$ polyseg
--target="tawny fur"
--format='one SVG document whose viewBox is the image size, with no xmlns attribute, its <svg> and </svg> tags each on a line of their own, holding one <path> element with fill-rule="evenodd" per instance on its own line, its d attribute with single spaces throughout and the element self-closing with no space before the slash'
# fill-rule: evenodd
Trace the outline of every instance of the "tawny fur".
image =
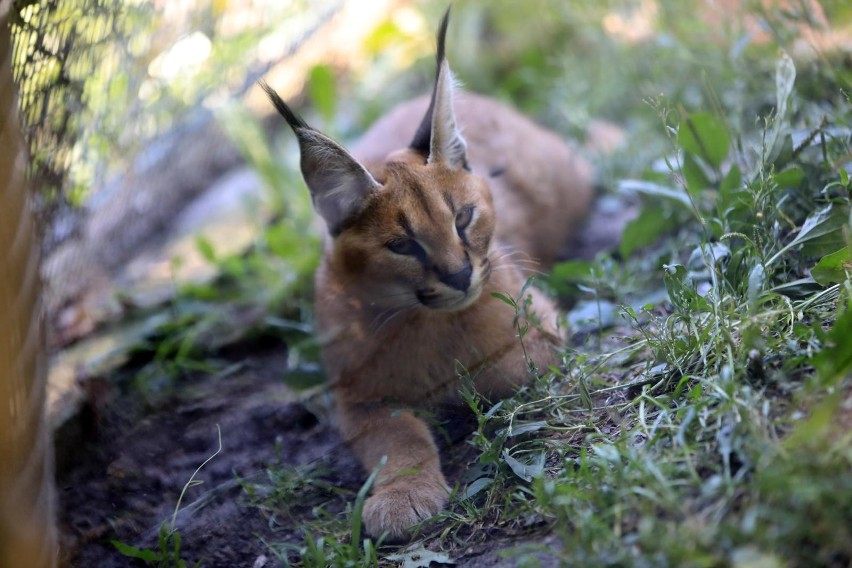
<svg viewBox="0 0 852 568">
<path fill-rule="evenodd" d="M 528 359 L 541 371 L 558 363 L 556 344 L 561 340 L 553 301 L 533 288 L 528 288 L 529 307 L 516 322 L 516 311 L 491 294 L 496 292 L 517 298 L 531 270 L 545 268 L 553 261 L 586 214 L 592 194 L 591 169 L 563 140 L 495 100 L 467 93 L 453 98 L 452 79 L 441 48 L 429 153 L 408 146 L 430 102 L 424 97 L 400 105 L 375 124 L 362 138 L 351 154 L 307 126 L 264 84 L 274 103 L 296 132 L 302 150 L 302 169 L 318 210 L 330 227 L 323 258 L 316 275 L 316 327 L 322 346 L 322 360 L 335 396 L 340 430 L 369 473 L 387 458 L 363 510 L 367 532 L 402 539 L 412 525 L 442 510 L 450 496 L 430 429 L 416 411 L 460 402 L 461 374 L 469 374 L 477 390 L 494 400 L 511 394 L 530 378 Z M 394 243 L 415 240 L 417 254 L 398 248 Z M 521 344 L 516 327 L 530 325 Z"/>
<path fill-rule="evenodd" d="M 497 240 L 527 254 L 545 268 L 552 264 L 587 214 L 592 197 L 593 171 L 591 165 L 561 138 L 502 103 L 488 97 L 466 92 L 457 92 L 454 100 L 455 114 L 467 144 L 467 156 L 474 173 L 489 178 L 491 172 L 503 172 L 488 180 L 498 214 Z M 379 169 L 389 154 L 409 143 L 428 105 L 429 97 L 423 96 L 399 105 L 381 118 L 364 134 L 353 149 L 353 155 L 373 171 Z"/>
<path fill-rule="evenodd" d="M 494 100 L 466 93 L 455 100 L 456 114 L 467 142 L 471 170 L 487 177 L 489 172 L 500 172 L 487 182 L 493 204 L 488 203 L 487 191 L 479 204 L 495 210 L 495 239 L 490 248 L 492 269 L 478 300 L 465 311 L 444 313 L 416 307 L 401 313 L 376 297 L 375 283 L 358 278 L 362 260 L 343 243 L 361 237 L 354 231 L 328 243 L 316 281 L 317 326 L 323 345 L 323 361 L 336 396 L 341 430 L 368 471 L 376 467 L 383 455 L 389 458 L 363 511 L 368 532 L 377 536 L 387 530 L 392 537 L 402 537 L 409 526 L 442 510 L 449 494 L 440 467 L 439 456 L 427 426 L 410 411 L 458 400 L 461 367 L 474 374 L 476 387 L 494 399 L 505 397 L 530 378 L 510 307 L 490 295 L 496 291 L 516 298 L 532 267 L 524 259 L 537 261 L 536 267 L 546 267 L 553 261 L 587 211 L 591 195 L 591 168 L 559 138 Z M 353 152 L 377 180 L 385 181 L 388 155 L 397 163 L 405 159 L 405 147 L 429 101 L 426 97 L 399 106 L 368 131 Z M 534 327 L 524 339 L 528 354 L 541 370 L 557 362 L 553 348 L 556 311 L 551 301 L 531 288 L 533 310 L 550 336 Z M 458 183 L 453 177 L 473 177 L 466 173 L 442 171 L 413 159 L 407 165 L 421 177 L 427 198 L 437 202 L 442 189 Z M 378 217 L 393 222 L 399 207 L 416 216 L 420 204 L 398 197 L 386 200 Z"/>
</svg>

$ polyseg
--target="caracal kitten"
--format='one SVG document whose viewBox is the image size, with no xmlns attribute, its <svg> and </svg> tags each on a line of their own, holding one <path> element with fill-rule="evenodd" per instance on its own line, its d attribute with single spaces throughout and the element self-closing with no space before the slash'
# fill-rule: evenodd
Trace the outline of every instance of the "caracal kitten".
<svg viewBox="0 0 852 568">
<path fill-rule="evenodd" d="M 362 513 L 369 534 L 401 540 L 414 524 L 439 512 L 447 504 L 449 493 L 431 431 L 416 410 L 460 403 L 461 368 L 478 391 L 491 398 L 507 397 L 530 378 L 528 359 L 540 370 L 559 363 L 557 311 L 549 298 L 533 288 L 527 288 L 528 310 L 517 323 L 515 310 L 491 295 L 495 292 L 517 298 L 526 281 L 531 258 L 542 268 L 551 264 L 587 211 L 592 195 L 592 169 L 563 140 L 493 99 L 463 92 L 454 97 L 454 79 L 443 53 L 449 10 L 441 23 L 438 37 L 436 82 L 431 96 L 404 103 L 378 121 L 350 152 L 300 119 L 268 85 L 261 84 L 299 139 L 302 174 L 328 231 L 315 284 L 316 329 L 322 344 L 322 360 L 335 396 L 340 430 L 369 474 L 386 458 Z M 520 343 L 516 326 L 532 323 Z"/>
</svg>

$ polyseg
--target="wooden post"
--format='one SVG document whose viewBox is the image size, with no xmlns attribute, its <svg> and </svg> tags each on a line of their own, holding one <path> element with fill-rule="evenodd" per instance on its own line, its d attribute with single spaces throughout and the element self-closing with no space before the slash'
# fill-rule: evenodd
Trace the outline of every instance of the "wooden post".
<svg viewBox="0 0 852 568">
<path fill-rule="evenodd" d="M 16 104 L 17 98 L 12 75 L 10 17 L 11 2 L 0 0 L 0 568 L 44 568 L 56 566 L 58 545 L 54 517 L 53 465 L 51 439 L 44 408 L 46 374 L 41 323 L 39 260 L 39 245 L 29 206 L 25 172 L 26 162 Z"/>
</svg>

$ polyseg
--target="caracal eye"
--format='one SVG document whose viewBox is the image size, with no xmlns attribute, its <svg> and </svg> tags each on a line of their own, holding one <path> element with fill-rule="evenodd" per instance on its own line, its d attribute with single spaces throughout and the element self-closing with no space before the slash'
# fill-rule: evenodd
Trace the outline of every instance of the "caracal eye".
<svg viewBox="0 0 852 568">
<path fill-rule="evenodd" d="M 458 231 L 461 232 L 467 228 L 471 222 L 473 217 L 474 207 L 472 206 L 466 206 L 457 213 L 455 219 L 455 225 Z"/>
<path fill-rule="evenodd" d="M 424 249 L 414 239 L 408 238 L 400 238 L 389 242 L 385 245 L 388 249 L 397 254 L 407 256 L 418 256 L 425 255 Z"/>
</svg>

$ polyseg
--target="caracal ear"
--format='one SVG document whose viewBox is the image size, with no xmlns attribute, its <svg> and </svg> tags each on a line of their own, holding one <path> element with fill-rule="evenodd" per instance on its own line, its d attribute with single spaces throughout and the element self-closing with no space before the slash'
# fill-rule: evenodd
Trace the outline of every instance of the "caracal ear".
<svg viewBox="0 0 852 568">
<path fill-rule="evenodd" d="M 441 20 L 437 36 L 436 63 L 436 78 L 430 103 L 410 145 L 411 148 L 428 156 L 427 162 L 443 162 L 451 167 L 468 169 L 465 150 L 466 145 L 458 130 L 455 120 L 452 103 L 455 81 L 445 58 L 446 35 L 450 14 L 449 7 Z"/>
<path fill-rule="evenodd" d="M 468 169 L 466 154 L 466 144 L 460 133 L 456 123 L 453 107 L 454 79 L 448 64 L 445 59 L 439 68 L 436 86 L 432 119 L 430 143 L 430 151 L 427 163 L 441 162 L 453 169 Z"/>
<path fill-rule="evenodd" d="M 368 195 L 380 185 L 363 166 L 342 147 L 329 137 L 310 127 L 288 107 L 276 92 L 261 80 L 260 84 L 278 111 L 285 119 L 296 135 L 300 146 L 301 170 L 305 181 L 310 191 L 315 209 L 325 220 L 331 234 L 335 236 L 340 233 L 346 222 L 360 211 Z"/>
</svg>

